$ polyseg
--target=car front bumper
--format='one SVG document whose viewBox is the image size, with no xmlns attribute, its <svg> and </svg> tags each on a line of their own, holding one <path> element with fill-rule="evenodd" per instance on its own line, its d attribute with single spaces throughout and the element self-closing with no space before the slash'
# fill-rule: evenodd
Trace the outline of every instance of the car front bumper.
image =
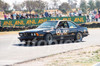
<svg viewBox="0 0 100 66">
<path fill-rule="evenodd" d="M 22 41 L 26 41 L 31 40 L 31 41 L 34 40 L 39 40 L 44 38 L 40 36 L 24 36 L 22 37 L 18 37 L 18 38 L 22 43 Z"/>
</svg>

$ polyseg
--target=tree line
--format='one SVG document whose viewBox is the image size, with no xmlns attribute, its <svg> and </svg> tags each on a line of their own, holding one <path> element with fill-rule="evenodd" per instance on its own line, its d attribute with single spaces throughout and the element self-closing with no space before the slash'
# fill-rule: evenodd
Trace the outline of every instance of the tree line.
<svg viewBox="0 0 100 66">
<path fill-rule="evenodd" d="M 100 8 L 100 0 L 94 0 L 96 1 L 92 0 L 88 0 L 90 1 L 88 2 L 85 0 L 81 0 L 80 7 L 84 13 L 87 13 L 87 11 L 91 11 L 95 9 L 99 10 Z"/>
<path fill-rule="evenodd" d="M 42 12 L 45 8 L 46 10 L 51 8 L 47 8 L 50 6 L 52 5 L 47 4 L 49 3 L 41 0 L 33 0 L 35 1 L 31 0 L 27 0 L 21 3 L 13 3 L 13 7 L 14 8 L 12 9 L 10 9 L 12 6 L 11 6 L 7 3 L 1 0 L 0 1 L 0 11 L 9 12 L 14 11 L 12 10 L 14 9 L 16 11 L 27 11 L 31 12 L 33 10 L 39 13 Z M 78 1 L 79 0 L 68 0 L 68 2 L 64 2 L 59 5 L 58 5 L 60 2 L 60 0 L 51 0 L 53 4 L 53 7 L 50 9 L 58 9 L 62 11 L 64 13 L 66 13 L 66 11 L 72 11 L 70 10 L 74 8 L 77 9 L 77 6 L 76 8 Z M 98 0 L 92 1 L 94 0 L 89 0 L 89 2 L 88 2 L 85 0 L 81 0 L 80 6 L 78 8 L 82 9 L 83 12 L 86 13 L 88 9 L 89 10 L 94 10 L 96 7 L 96 9 L 100 9 L 100 1 Z"/>
<path fill-rule="evenodd" d="M 73 7 L 77 8 L 75 6 L 78 4 L 72 2 L 77 0 L 68 0 L 69 3 L 65 2 L 60 5 L 61 6 L 57 5 L 60 3 L 60 0 L 51 0 L 52 2 L 52 7 L 53 8 L 49 8 L 50 5 L 51 7 L 51 5 L 48 4 L 48 2 L 40 0 L 27 0 L 21 3 L 15 3 L 17 2 L 13 3 L 13 8 L 14 9 L 10 9 L 12 6 L 11 6 L 7 3 L 1 0 L 0 1 L 0 11 L 9 12 L 13 10 L 18 11 L 27 11 L 31 12 L 33 10 L 40 13 L 41 12 L 45 9 L 47 10 L 50 9 L 58 9 L 64 12 L 68 11 L 66 10 L 71 10 L 71 6 L 73 8 Z M 70 4 L 71 2 L 71 5 Z"/>
</svg>

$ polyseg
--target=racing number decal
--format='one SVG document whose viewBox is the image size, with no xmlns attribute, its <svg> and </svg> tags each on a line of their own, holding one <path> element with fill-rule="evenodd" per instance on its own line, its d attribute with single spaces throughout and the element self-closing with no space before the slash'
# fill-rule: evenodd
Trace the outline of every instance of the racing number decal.
<svg viewBox="0 0 100 66">
<path fill-rule="evenodd" d="M 56 32 L 57 35 L 67 35 L 67 32 L 69 31 L 65 30 L 57 29 Z"/>
<path fill-rule="evenodd" d="M 61 35 L 61 30 L 59 29 L 57 29 L 56 32 L 57 35 Z"/>
<path fill-rule="evenodd" d="M 67 30 L 63 30 L 63 35 L 67 35 L 68 30 L 67 32 Z"/>
</svg>

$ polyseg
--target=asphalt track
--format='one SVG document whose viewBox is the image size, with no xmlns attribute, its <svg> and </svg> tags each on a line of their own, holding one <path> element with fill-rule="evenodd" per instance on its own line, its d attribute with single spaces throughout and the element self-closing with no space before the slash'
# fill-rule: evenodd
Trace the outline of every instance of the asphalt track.
<svg viewBox="0 0 100 66">
<path fill-rule="evenodd" d="M 22 43 L 17 39 L 18 37 L 18 35 L 16 34 L 0 35 L 0 66 L 5 65 L 12 65 L 16 63 L 22 62 L 34 59 L 41 57 L 47 56 L 50 55 L 59 53 L 68 51 L 82 48 L 94 45 L 100 45 L 100 29 L 89 29 L 89 34 L 90 34 L 89 36 L 84 38 L 83 41 L 83 42 L 72 43 L 62 44 L 49 45 L 41 46 L 24 46 L 23 43 Z"/>
</svg>

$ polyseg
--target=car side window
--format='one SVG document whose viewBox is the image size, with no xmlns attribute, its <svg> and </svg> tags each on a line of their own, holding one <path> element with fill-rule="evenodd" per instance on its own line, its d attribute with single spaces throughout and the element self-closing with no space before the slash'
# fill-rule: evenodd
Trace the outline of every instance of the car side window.
<svg viewBox="0 0 100 66">
<path fill-rule="evenodd" d="M 65 28 L 68 28 L 68 25 L 66 21 L 64 24 Z"/>
<path fill-rule="evenodd" d="M 68 26 L 67 22 L 61 22 L 58 24 L 58 28 L 68 28 Z"/>
<path fill-rule="evenodd" d="M 71 22 L 68 22 L 69 28 L 77 28 L 76 25 Z"/>
</svg>

